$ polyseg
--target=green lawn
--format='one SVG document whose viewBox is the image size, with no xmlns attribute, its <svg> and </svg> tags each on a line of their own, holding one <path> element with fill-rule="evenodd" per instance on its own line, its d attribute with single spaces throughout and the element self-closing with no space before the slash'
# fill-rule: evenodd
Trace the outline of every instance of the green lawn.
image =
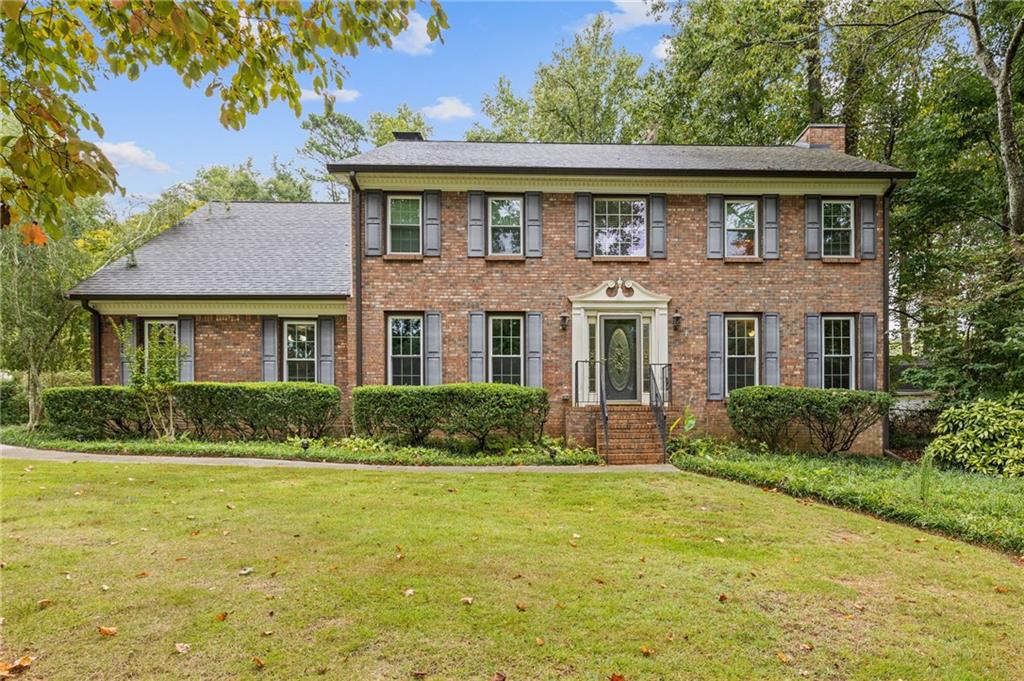
<svg viewBox="0 0 1024 681">
<path fill-rule="evenodd" d="M 511 679 L 703 678 L 830 679 L 1013 679 L 1024 666 L 1024 566 L 1005 554 L 753 487 L 692 474 L 404 473 L 2 461 L 3 660 L 27 653 L 38 657 L 26 678 L 64 679 L 197 678 L 490 679 L 499 671 Z M 101 637 L 100 627 L 117 627 L 116 637 Z M 189 653 L 175 653 L 175 643 L 189 643 Z"/>
</svg>

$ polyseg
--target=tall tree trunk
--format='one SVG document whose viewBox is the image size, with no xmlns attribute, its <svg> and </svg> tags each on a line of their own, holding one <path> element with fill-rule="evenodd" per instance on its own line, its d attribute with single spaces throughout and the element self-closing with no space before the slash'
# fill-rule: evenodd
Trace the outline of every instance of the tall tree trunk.
<svg viewBox="0 0 1024 681">
<path fill-rule="evenodd" d="M 809 123 L 824 123 L 824 108 L 822 91 L 820 30 L 822 9 L 820 0 L 807 0 L 805 6 L 809 37 L 805 45 L 806 82 Z"/>
<path fill-rule="evenodd" d="M 912 335 L 909 323 L 909 317 L 907 311 L 905 302 L 900 302 L 898 309 L 898 318 L 900 329 L 900 334 L 901 354 L 905 357 L 912 357 L 913 353 L 912 339 Z"/>
<path fill-rule="evenodd" d="M 1024 164 L 1022 164 L 1020 148 L 1015 129 L 1012 96 L 1008 77 L 996 85 L 997 116 L 1000 138 L 1000 152 L 1006 177 L 1008 194 L 1007 229 L 1010 235 L 1019 239 L 1024 236 Z"/>
<path fill-rule="evenodd" d="M 29 362 L 26 373 L 26 391 L 28 406 L 28 422 L 27 426 L 30 431 L 34 430 L 39 426 L 42 416 L 41 386 L 39 369 L 36 363 Z"/>
</svg>

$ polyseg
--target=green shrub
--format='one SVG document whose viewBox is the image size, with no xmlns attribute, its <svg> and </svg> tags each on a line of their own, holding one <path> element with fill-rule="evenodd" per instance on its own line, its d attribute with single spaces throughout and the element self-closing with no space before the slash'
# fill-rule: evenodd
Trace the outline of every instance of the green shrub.
<svg viewBox="0 0 1024 681">
<path fill-rule="evenodd" d="M 805 389 L 800 388 L 769 386 L 751 386 L 730 391 L 726 406 L 728 416 L 733 429 L 742 440 L 753 443 L 763 443 L 773 451 L 781 451 L 791 443 L 793 425 L 805 398 Z"/>
<path fill-rule="evenodd" d="M 479 449 L 485 448 L 489 435 L 503 433 L 522 441 L 533 441 L 540 437 L 549 409 L 547 392 L 543 389 L 497 384 L 473 383 L 430 386 L 362 386 L 353 390 L 353 423 L 357 431 L 379 437 L 399 439 L 414 444 L 421 444 L 432 431 L 438 430 L 450 437 L 464 436 L 472 438 Z"/>
<path fill-rule="evenodd" d="M 15 380 L 0 381 L 0 424 L 8 425 L 28 422 L 28 405 L 27 396 L 21 384 Z"/>
<path fill-rule="evenodd" d="M 929 444 L 925 452 L 925 457 L 932 457 L 937 461 L 969 471 L 1008 476 L 1024 476 L 1024 393 L 1015 393 L 1001 400 L 978 399 L 970 404 L 948 408 L 939 417 L 935 431 L 938 437 Z"/>
<path fill-rule="evenodd" d="M 81 386 L 49 388 L 42 391 L 43 405 L 50 427 L 56 432 L 69 437 L 98 438 L 114 436 L 118 437 L 147 435 L 151 429 L 150 421 L 143 406 L 132 389 L 120 386 Z"/>
</svg>

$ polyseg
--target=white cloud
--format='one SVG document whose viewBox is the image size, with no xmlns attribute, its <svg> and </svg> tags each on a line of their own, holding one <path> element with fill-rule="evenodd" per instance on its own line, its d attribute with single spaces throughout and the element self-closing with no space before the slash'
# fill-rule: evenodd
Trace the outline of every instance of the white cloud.
<svg viewBox="0 0 1024 681">
<path fill-rule="evenodd" d="M 460 118 L 469 118 L 475 115 L 472 109 L 465 103 L 457 97 L 447 96 L 442 96 L 437 98 L 437 103 L 433 105 L 424 107 L 421 110 L 427 117 L 444 121 Z"/>
<path fill-rule="evenodd" d="M 672 49 L 671 39 L 667 37 L 662 37 L 654 46 L 652 49 L 652 53 L 655 58 L 663 61 L 667 59 L 671 53 Z"/>
<path fill-rule="evenodd" d="M 432 53 L 433 47 L 432 42 L 427 32 L 427 20 L 417 12 L 413 11 L 408 14 L 409 26 L 392 40 L 392 48 L 408 55 L 428 55 Z"/>
<path fill-rule="evenodd" d="M 345 103 L 353 101 L 361 96 L 361 92 L 356 89 L 339 89 L 331 90 L 327 93 L 334 97 L 336 103 Z M 313 89 L 302 88 L 301 93 L 301 101 L 318 101 L 323 99 L 323 95 L 316 93 Z"/>
<path fill-rule="evenodd" d="M 625 32 L 639 27 L 656 25 L 664 20 L 662 15 L 648 15 L 648 3 L 644 0 L 611 0 L 615 6 L 615 10 L 602 12 L 606 19 L 608 19 L 614 32 Z M 593 21 L 595 14 L 588 14 L 581 25 L 586 26 Z"/>
<path fill-rule="evenodd" d="M 156 173 L 164 173 L 170 171 L 169 165 L 157 159 L 153 151 L 141 148 L 133 140 L 113 143 L 100 142 L 96 144 L 114 165 L 122 164 L 134 166 Z"/>
</svg>

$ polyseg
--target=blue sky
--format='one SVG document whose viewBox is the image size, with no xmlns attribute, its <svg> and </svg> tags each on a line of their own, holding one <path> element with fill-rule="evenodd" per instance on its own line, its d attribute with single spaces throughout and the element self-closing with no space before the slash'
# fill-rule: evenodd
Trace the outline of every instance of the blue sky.
<svg viewBox="0 0 1024 681">
<path fill-rule="evenodd" d="M 344 88 L 350 92 L 338 99 L 335 108 L 363 122 L 372 111 L 391 111 L 404 102 L 428 115 L 436 139 L 461 139 L 466 129 L 479 119 L 480 97 L 491 91 L 500 74 L 508 76 L 519 93 L 528 91 L 537 64 L 548 59 L 560 41 L 571 41 L 573 34 L 597 12 L 605 12 L 614 23 L 617 43 L 655 63 L 659 41 L 669 28 L 665 23 L 654 23 L 641 0 L 615 0 L 606 2 L 444 2 L 450 25 L 442 43 L 428 43 L 420 19 L 414 16 L 409 30 L 398 38 L 395 50 L 367 50 L 347 63 L 350 74 Z M 119 170 L 120 181 L 130 195 L 149 199 L 171 184 L 190 179 L 199 167 L 220 164 L 236 164 L 252 157 L 257 168 L 267 170 L 275 154 L 282 161 L 292 160 L 305 138 L 298 118 L 283 104 L 277 103 L 250 119 L 242 131 L 227 130 L 218 125 L 218 99 L 204 97 L 201 87 L 187 90 L 169 68 L 153 68 L 132 83 L 123 77 L 99 83 L 96 91 L 83 97 L 84 105 L 99 116 L 105 128 L 103 148 Z M 303 103 L 304 111 L 322 111 L 322 102 L 314 99 Z"/>
</svg>

